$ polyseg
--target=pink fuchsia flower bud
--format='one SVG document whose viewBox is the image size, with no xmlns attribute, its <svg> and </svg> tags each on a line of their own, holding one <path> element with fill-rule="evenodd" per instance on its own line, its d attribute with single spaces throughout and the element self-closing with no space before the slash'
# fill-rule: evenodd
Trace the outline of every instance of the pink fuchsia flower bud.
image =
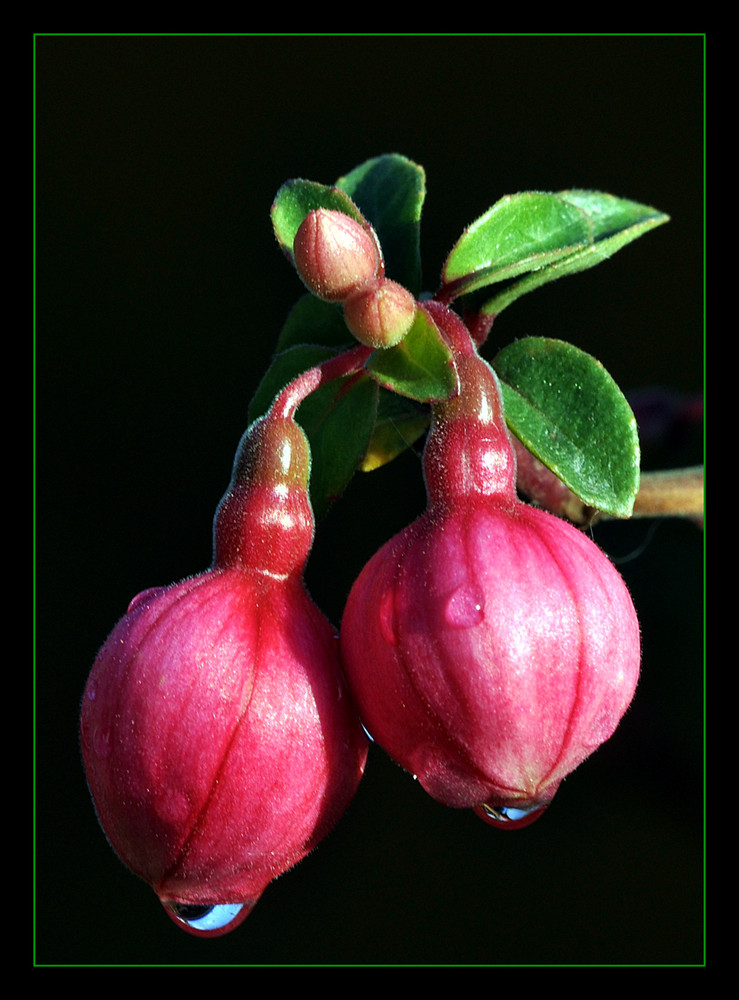
<svg viewBox="0 0 739 1000">
<path fill-rule="evenodd" d="M 373 230 L 340 211 L 324 209 L 310 211 L 298 229 L 294 239 L 293 254 L 296 269 L 309 290 L 322 299 L 333 302 L 341 302 L 357 288 L 382 272 L 382 258 L 378 242 Z"/>
<path fill-rule="evenodd" d="M 175 923 L 195 934 L 209 936 L 231 930 L 246 917 L 270 882 L 302 859 L 332 828 L 354 795 L 364 769 L 368 745 L 342 680 L 334 630 L 306 593 L 301 574 L 312 537 L 313 522 L 306 491 L 308 456 L 306 438 L 292 421 L 267 417 L 246 431 L 235 465 L 232 483 L 216 515 L 213 565 L 207 572 L 173 585 L 144 592 L 135 598 L 99 653 L 86 686 L 81 711 L 81 748 L 88 781 L 100 823 L 123 863 L 152 886 Z"/>
<path fill-rule="evenodd" d="M 515 460 L 504 422 L 497 379 L 488 365 L 472 350 L 457 355 L 460 395 L 433 407 L 433 420 L 424 455 L 428 505 L 423 516 L 383 546 L 362 570 L 349 595 L 340 632 L 343 666 L 363 721 L 373 738 L 437 800 L 451 807 L 471 808 L 493 825 L 522 825 L 548 806 L 562 780 L 612 735 L 633 697 L 639 673 L 640 641 L 638 622 L 628 590 L 612 563 L 585 534 L 553 515 L 520 503 L 515 492 Z M 445 309 L 425 304 L 439 326 L 448 330 L 460 321 Z"/>
<path fill-rule="evenodd" d="M 412 325 L 416 312 L 416 300 L 408 290 L 398 283 L 383 277 L 371 280 L 352 293 L 344 302 L 344 316 L 347 327 L 359 342 L 374 349 L 381 349 L 395 346 L 403 340 Z"/>
</svg>

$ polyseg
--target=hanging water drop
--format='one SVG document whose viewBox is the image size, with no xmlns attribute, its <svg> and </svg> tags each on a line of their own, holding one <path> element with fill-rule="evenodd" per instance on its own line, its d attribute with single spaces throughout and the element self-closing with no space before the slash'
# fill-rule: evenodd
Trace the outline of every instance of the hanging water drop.
<svg viewBox="0 0 739 1000">
<path fill-rule="evenodd" d="M 486 823 L 499 829 L 514 830 L 523 828 L 536 821 L 548 807 L 549 803 L 535 805 L 524 808 L 517 808 L 513 806 L 500 806 L 483 803 L 473 808 L 474 813 Z"/>
<path fill-rule="evenodd" d="M 394 595 L 392 590 L 388 590 L 383 593 L 380 602 L 379 610 L 380 624 L 380 630 L 385 641 L 392 645 L 397 645 L 398 640 L 395 628 L 395 616 Z"/>
<path fill-rule="evenodd" d="M 374 738 L 370 731 L 365 727 L 363 723 L 360 722 L 361 727 L 363 730 L 368 739 L 373 743 L 375 742 Z"/>
<path fill-rule="evenodd" d="M 171 902 L 165 902 L 165 908 L 176 924 L 190 933 L 200 936 L 216 936 L 228 933 L 241 923 L 250 912 L 256 900 L 244 903 L 217 904 L 213 905 Z"/>
</svg>

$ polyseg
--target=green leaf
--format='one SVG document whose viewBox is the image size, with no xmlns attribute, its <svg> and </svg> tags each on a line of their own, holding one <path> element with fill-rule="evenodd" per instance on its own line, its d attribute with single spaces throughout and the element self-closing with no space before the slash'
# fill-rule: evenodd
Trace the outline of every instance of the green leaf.
<svg viewBox="0 0 739 1000">
<path fill-rule="evenodd" d="M 669 221 L 669 216 L 650 207 L 597 192 L 571 191 L 563 192 L 563 196 L 588 212 L 593 225 L 593 243 L 547 265 L 528 275 L 485 303 L 479 311 L 482 315 L 495 316 L 521 296 L 553 280 L 588 269 L 608 258 L 624 246 L 656 227 Z"/>
<path fill-rule="evenodd" d="M 586 212 L 577 205 L 557 195 L 543 192 L 523 192 L 504 197 L 467 228 L 450 252 L 442 270 L 442 283 L 454 296 L 537 269 L 592 242 L 592 227 Z"/>
<path fill-rule="evenodd" d="M 417 309 L 415 318 L 410 330 L 401 343 L 388 349 L 375 351 L 368 360 L 366 368 L 382 386 L 402 395 L 424 403 L 447 398 L 458 391 L 458 378 L 452 355 L 435 324 L 423 309 Z"/>
<path fill-rule="evenodd" d="M 493 366 L 501 381 L 506 420 L 512 431 L 532 453 L 552 471 L 587 505 L 618 517 L 630 517 L 639 484 L 640 451 L 635 418 L 623 394 L 599 361 L 572 345 L 548 338 L 530 337 L 514 342 L 497 355 Z"/>
<path fill-rule="evenodd" d="M 302 179 L 295 179 L 284 183 L 278 191 L 270 211 L 274 233 L 284 252 L 291 257 L 296 232 L 309 212 L 320 208 L 338 210 L 362 223 L 363 217 L 348 195 L 337 187 L 333 187 Z"/>
<path fill-rule="evenodd" d="M 374 227 L 382 247 L 388 277 L 401 283 L 415 295 L 420 294 L 421 278 L 420 243 L 420 222 L 425 194 L 425 174 L 423 168 L 399 154 L 387 154 L 367 161 L 337 181 L 337 186 L 346 192 Z"/>
<path fill-rule="evenodd" d="M 324 516 L 333 501 L 341 495 L 360 466 L 367 450 L 374 425 L 377 405 L 378 387 L 366 374 L 332 381 L 311 394 L 300 406 L 297 416 L 310 441 L 312 455 L 310 493 L 315 516 L 319 519 Z"/>
<path fill-rule="evenodd" d="M 370 472 L 388 463 L 414 444 L 428 428 L 430 417 L 429 409 L 414 401 L 380 388 L 376 421 L 367 451 L 359 468 L 365 472 Z"/>
<path fill-rule="evenodd" d="M 553 194 L 538 192 L 525 192 L 503 198 L 467 229 L 450 253 L 441 273 L 446 300 L 524 274 L 528 275 L 482 306 L 482 314 L 495 315 L 521 295 L 549 281 L 594 266 L 640 235 L 670 219 L 667 215 L 651 207 L 600 192 L 573 189 Z"/>
<path fill-rule="evenodd" d="M 333 501 L 340 496 L 361 464 L 368 449 L 377 410 L 378 388 L 373 379 L 363 373 L 332 381 L 312 392 L 299 406 L 296 417 L 308 437 L 311 450 L 310 494 L 315 516 L 318 520 L 324 516 Z M 308 369 L 335 355 L 331 349 L 317 344 L 304 344 L 291 347 L 275 356 L 252 400 L 249 409 L 250 422 L 267 412 L 277 394 L 296 377 Z"/>
<path fill-rule="evenodd" d="M 334 349 L 346 349 L 355 345 L 356 341 L 347 328 L 344 320 L 342 308 L 336 304 L 324 301 L 307 292 L 298 300 L 289 313 L 279 335 L 276 347 L 276 352 L 281 352 L 290 347 L 307 344 L 325 346 Z"/>
</svg>

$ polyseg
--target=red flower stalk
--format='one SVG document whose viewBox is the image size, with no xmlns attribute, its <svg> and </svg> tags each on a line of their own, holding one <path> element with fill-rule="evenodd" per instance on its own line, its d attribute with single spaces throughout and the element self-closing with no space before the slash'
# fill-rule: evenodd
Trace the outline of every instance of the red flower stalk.
<svg viewBox="0 0 739 1000">
<path fill-rule="evenodd" d="M 233 929 L 250 911 L 269 883 L 303 858 L 335 824 L 354 795 L 364 769 L 368 745 L 341 677 L 335 631 L 307 594 L 302 575 L 315 528 L 308 496 L 309 451 L 306 437 L 291 417 L 302 395 L 293 388 L 280 396 L 268 415 L 249 427 L 240 445 L 230 486 L 214 519 L 214 561 L 208 571 L 171 586 L 146 591 L 135 598 L 97 656 L 83 696 L 80 742 L 89 785 L 101 825 L 122 861 L 153 888 L 176 923 L 195 934 L 214 935 Z M 321 377 L 312 372 L 301 380 L 301 390 L 308 391 Z"/>
<path fill-rule="evenodd" d="M 515 459 L 504 420 L 497 377 L 475 350 L 465 327 L 456 315 L 436 302 L 423 305 L 455 349 L 461 389 L 457 397 L 433 406 L 432 425 L 423 457 L 429 506 L 421 517 L 382 547 L 362 570 L 349 595 L 342 622 L 341 646 L 344 668 L 363 722 L 375 740 L 437 800 L 451 807 L 472 808 L 493 825 L 523 825 L 549 804 L 562 780 L 612 734 L 633 697 L 639 673 L 640 641 L 638 622 L 628 590 L 611 562 L 587 536 L 560 518 L 520 502 L 515 491 Z"/>
</svg>

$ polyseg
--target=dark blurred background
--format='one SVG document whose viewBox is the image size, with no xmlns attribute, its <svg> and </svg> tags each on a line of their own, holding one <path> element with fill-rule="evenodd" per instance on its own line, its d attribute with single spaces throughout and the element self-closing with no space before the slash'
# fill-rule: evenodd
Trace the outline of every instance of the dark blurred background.
<svg viewBox="0 0 739 1000">
<path fill-rule="evenodd" d="M 442 808 L 374 747 L 363 784 L 344 821 L 311 857 L 270 887 L 248 921 L 232 935 L 207 942 L 184 934 L 167 919 L 149 888 L 128 873 L 110 850 L 95 819 L 78 756 L 77 718 L 80 696 L 95 653 L 135 592 L 198 572 L 209 565 L 212 513 L 225 487 L 249 401 L 268 363 L 281 323 L 303 288 L 273 240 L 268 208 L 280 184 L 296 176 L 328 183 L 371 156 L 398 151 L 424 166 L 428 178 L 422 238 L 426 288 L 435 288 L 443 258 L 464 227 L 502 195 L 525 189 L 597 188 L 658 207 L 672 219 L 593 270 L 547 286 L 510 307 L 495 326 L 489 352 L 525 334 L 561 337 L 596 355 L 626 391 L 659 387 L 689 399 L 702 391 L 703 39 L 699 36 L 321 36 L 56 36 L 36 37 L 37 378 L 37 650 L 36 961 L 41 964 L 462 964 L 689 964 L 702 962 L 702 534 L 693 523 L 677 519 L 596 525 L 594 537 L 620 566 L 641 617 L 644 641 L 643 676 L 634 705 L 613 739 L 568 779 L 544 819 L 519 833 L 496 832 L 471 815 Z M 309 570 L 310 591 L 336 623 L 352 579 L 372 552 L 423 508 L 419 458 L 410 453 L 382 471 L 357 477 L 323 524 Z M 645 468 L 701 462 L 701 432 L 669 419 L 644 453 Z"/>
</svg>

